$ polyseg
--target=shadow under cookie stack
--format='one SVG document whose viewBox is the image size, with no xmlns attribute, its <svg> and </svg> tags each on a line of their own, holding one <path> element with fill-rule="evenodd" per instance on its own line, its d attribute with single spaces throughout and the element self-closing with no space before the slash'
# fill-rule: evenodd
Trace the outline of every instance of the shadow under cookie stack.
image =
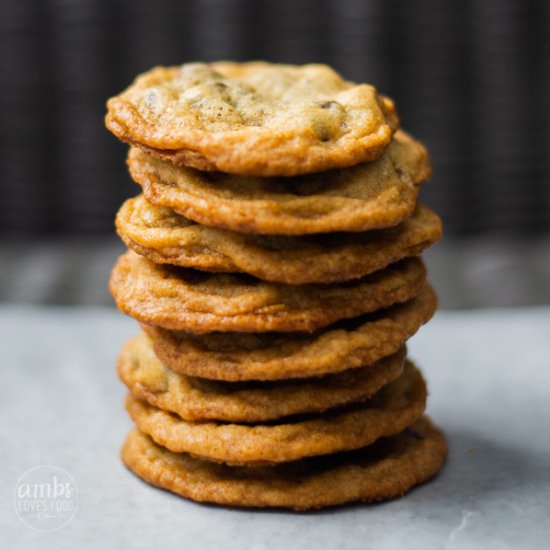
<svg viewBox="0 0 550 550">
<path fill-rule="evenodd" d="M 281 507 L 302 510 L 359 501 L 375 501 L 397 497 L 438 473 L 448 451 L 443 433 L 424 415 L 427 393 L 421 373 L 406 357 L 405 343 L 436 311 L 436 299 L 419 254 L 442 236 L 440 218 L 417 201 L 419 187 L 431 174 L 428 156 L 422 145 L 399 128 L 393 102 L 368 85 L 346 82 L 329 67 L 226 62 L 154 69 L 138 78 L 126 91 L 108 101 L 107 128 L 129 145 L 128 171 L 144 193 L 126 202 L 117 214 L 116 228 L 130 250 L 117 260 L 109 285 L 119 309 L 139 321 L 143 332 L 125 344 L 118 362 L 118 374 L 129 390 L 125 405 L 136 426 L 123 445 L 122 460 L 131 471 L 149 483 L 194 500 L 246 507 Z"/>
</svg>

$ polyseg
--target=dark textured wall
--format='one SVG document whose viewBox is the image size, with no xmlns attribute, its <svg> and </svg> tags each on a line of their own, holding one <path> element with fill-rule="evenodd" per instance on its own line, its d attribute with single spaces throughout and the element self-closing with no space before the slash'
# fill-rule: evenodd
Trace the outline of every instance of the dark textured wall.
<svg viewBox="0 0 550 550">
<path fill-rule="evenodd" d="M 435 168 L 434 182 L 425 188 L 424 198 L 443 215 L 448 234 L 491 232 L 519 235 L 550 229 L 550 2 L 522 0 L 401 1 L 207 0 L 0 0 L 0 164 L 1 235 L 41 237 L 45 235 L 111 232 L 113 216 L 122 199 L 138 191 L 126 175 L 123 161 L 126 149 L 103 129 L 104 101 L 125 87 L 137 73 L 157 64 L 174 64 L 195 60 L 266 58 L 275 61 L 299 63 L 314 61 L 331 63 L 349 79 L 371 82 L 396 100 L 404 126 L 428 144 Z"/>
</svg>

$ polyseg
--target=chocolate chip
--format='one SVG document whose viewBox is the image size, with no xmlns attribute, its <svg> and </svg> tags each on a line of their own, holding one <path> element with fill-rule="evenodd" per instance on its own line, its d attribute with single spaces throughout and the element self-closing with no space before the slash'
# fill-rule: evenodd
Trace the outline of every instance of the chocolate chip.
<svg viewBox="0 0 550 550">
<path fill-rule="evenodd" d="M 323 128 L 319 133 L 319 138 L 321 142 L 328 142 L 330 139 L 330 135 L 327 129 L 325 128 Z"/>
</svg>

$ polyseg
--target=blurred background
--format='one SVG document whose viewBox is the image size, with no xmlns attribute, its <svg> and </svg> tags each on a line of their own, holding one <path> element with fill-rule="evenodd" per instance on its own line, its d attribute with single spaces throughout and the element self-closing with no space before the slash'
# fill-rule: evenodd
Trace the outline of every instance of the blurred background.
<svg viewBox="0 0 550 550">
<path fill-rule="evenodd" d="M 114 234 L 113 216 L 124 199 L 139 192 L 125 171 L 126 148 L 104 129 L 105 100 L 125 88 L 137 74 L 157 64 L 171 65 L 195 60 L 258 59 L 292 63 L 321 62 L 331 64 L 348 79 L 372 83 L 396 100 L 403 126 L 427 144 L 433 160 L 434 178 L 423 188 L 422 199 L 442 216 L 446 229 L 445 239 L 426 255 L 444 308 L 460 308 L 550 303 L 550 3 L 543 0 L 407 0 L 154 0 L 0 0 L 0 295 L 1 302 L 104 305 L 112 303 L 105 287 L 110 267 L 123 248 Z"/>
</svg>

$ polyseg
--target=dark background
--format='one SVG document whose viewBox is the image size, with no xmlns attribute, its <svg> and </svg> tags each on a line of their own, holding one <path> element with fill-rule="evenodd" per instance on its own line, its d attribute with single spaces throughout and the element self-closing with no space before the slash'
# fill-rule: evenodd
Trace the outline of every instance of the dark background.
<svg viewBox="0 0 550 550">
<path fill-rule="evenodd" d="M 403 126 L 427 144 L 433 160 L 435 178 L 424 188 L 423 199 L 443 217 L 447 238 L 427 258 L 446 307 L 550 303 L 550 3 L 545 1 L 479 0 L 446 1 L 348 0 L 281 0 L 272 2 L 257 0 L 0 0 L 0 201 L 0 300 L 54 303 L 109 303 L 104 284 L 109 267 L 120 246 L 113 238 L 113 217 L 122 200 L 138 191 L 125 172 L 125 147 L 102 127 L 106 99 L 124 89 L 137 74 L 157 64 L 171 65 L 196 60 L 265 58 L 272 61 L 295 63 L 320 62 L 331 64 L 347 78 L 372 83 L 396 100 Z"/>
</svg>

